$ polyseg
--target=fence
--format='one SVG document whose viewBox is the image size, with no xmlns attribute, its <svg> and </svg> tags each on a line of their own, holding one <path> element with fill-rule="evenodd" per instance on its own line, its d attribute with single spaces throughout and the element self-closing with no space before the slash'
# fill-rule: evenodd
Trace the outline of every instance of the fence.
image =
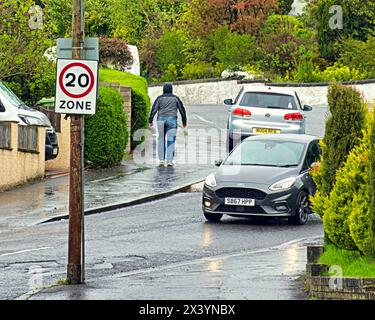
<svg viewBox="0 0 375 320">
<path fill-rule="evenodd" d="M 21 126 L 16 122 L 0 122 L 0 192 L 10 189 L 15 186 L 19 185 L 31 180 L 43 178 L 45 170 L 45 142 L 46 136 L 44 127 L 30 126 Z"/>
<path fill-rule="evenodd" d="M 34 126 L 18 126 L 18 149 L 19 151 L 30 152 L 38 152 L 38 127 Z"/>
<path fill-rule="evenodd" d="M 11 149 L 11 124 L 7 122 L 0 122 L 0 149 Z"/>
</svg>

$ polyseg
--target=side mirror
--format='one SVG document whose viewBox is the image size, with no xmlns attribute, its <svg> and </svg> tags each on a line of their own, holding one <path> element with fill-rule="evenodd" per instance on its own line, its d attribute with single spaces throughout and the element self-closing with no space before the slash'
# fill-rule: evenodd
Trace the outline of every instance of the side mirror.
<svg viewBox="0 0 375 320">
<path fill-rule="evenodd" d="M 307 112 L 312 111 L 312 107 L 308 105 L 304 105 L 303 107 L 303 111 L 309 111 Z"/>
<path fill-rule="evenodd" d="M 219 160 L 215 160 L 215 166 L 220 167 L 223 162 L 223 160 L 221 159 Z"/>
<path fill-rule="evenodd" d="M 225 101 L 224 99 L 224 104 L 227 105 L 232 106 L 233 104 L 233 100 L 231 99 L 226 99 Z"/>
</svg>

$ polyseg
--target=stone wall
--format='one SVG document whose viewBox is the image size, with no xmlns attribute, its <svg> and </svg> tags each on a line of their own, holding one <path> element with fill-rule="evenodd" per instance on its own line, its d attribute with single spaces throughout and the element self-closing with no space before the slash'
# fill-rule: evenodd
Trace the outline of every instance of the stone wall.
<svg viewBox="0 0 375 320">
<path fill-rule="evenodd" d="M 312 299 L 325 300 L 375 300 L 375 279 L 371 278 L 367 278 L 363 279 L 359 278 L 337 278 L 325 276 L 322 276 L 323 272 L 327 272 L 329 269 L 328 265 L 319 264 L 318 261 L 325 249 L 321 246 L 311 246 L 307 248 L 306 282 L 309 292 L 309 294 Z"/>
<path fill-rule="evenodd" d="M 230 98 L 234 99 L 238 94 L 242 87 L 248 87 L 254 85 L 264 85 L 264 82 L 250 81 L 224 80 L 218 79 L 210 79 L 203 81 L 182 81 L 173 83 L 174 89 L 174 93 L 178 95 L 185 104 L 222 104 L 224 100 Z M 313 105 L 327 105 L 327 95 L 328 83 L 315 83 L 309 84 L 287 83 L 266 83 L 272 87 L 287 87 L 297 92 L 300 97 L 302 104 Z M 351 84 L 361 92 L 366 100 L 372 104 L 375 100 L 375 80 L 361 81 L 346 84 Z M 162 84 L 150 85 L 148 91 L 152 104 L 162 92 Z"/>
<path fill-rule="evenodd" d="M 10 122 L 11 129 L 10 132 L 10 148 L 0 149 L 0 191 L 4 191 L 32 180 L 43 178 L 45 171 L 45 127 L 37 127 L 37 151 L 18 151 L 18 122 Z"/>
</svg>

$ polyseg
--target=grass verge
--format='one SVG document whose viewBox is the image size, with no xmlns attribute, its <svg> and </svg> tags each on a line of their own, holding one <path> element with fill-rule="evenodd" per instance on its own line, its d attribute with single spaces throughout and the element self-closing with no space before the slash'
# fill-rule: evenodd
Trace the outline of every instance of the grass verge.
<svg viewBox="0 0 375 320">
<path fill-rule="evenodd" d="M 339 266 L 342 270 L 343 274 L 342 275 L 343 277 L 362 278 L 375 278 L 375 259 L 368 257 L 363 256 L 359 251 L 352 251 L 340 249 L 333 245 L 325 245 L 325 251 L 321 258 L 319 259 L 319 263 L 328 265 L 329 266 Z M 331 274 L 326 274 L 327 277 Z M 336 273 L 335 276 L 339 276 Z"/>
</svg>

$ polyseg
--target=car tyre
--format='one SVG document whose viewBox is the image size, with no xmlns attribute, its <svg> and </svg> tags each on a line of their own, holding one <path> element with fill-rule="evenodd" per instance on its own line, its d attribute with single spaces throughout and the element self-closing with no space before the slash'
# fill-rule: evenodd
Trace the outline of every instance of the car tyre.
<svg viewBox="0 0 375 320">
<path fill-rule="evenodd" d="M 301 191 L 298 196 L 296 204 L 295 215 L 289 218 L 290 223 L 297 225 L 304 225 L 306 224 L 308 220 L 309 210 L 309 200 L 308 195 L 306 191 Z"/>
<path fill-rule="evenodd" d="M 204 215 L 207 220 L 213 222 L 219 222 L 221 219 L 223 215 L 221 214 L 210 213 L 208 212 L 204 212 Z"/>
</svg>

